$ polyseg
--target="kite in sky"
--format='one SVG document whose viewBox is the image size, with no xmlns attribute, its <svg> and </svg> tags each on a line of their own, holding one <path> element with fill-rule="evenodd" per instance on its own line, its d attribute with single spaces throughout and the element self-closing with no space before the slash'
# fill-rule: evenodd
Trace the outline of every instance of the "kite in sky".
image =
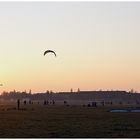
<svg viewBox="0 0 140 140">
<path fill-rule="evenodd" d="M 56 58 L 56 53 L 54 51 L 50 50 L 46 50 L 44 53 L 44 57 L 47 53 L 53 53 L 55 56 Z"/>
</svg>

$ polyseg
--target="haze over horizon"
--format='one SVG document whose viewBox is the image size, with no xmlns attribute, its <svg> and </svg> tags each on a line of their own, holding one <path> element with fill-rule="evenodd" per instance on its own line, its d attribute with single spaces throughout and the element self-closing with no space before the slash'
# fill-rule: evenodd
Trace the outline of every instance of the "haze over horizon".
<svg viewBox="0 0 140 140">
<path fill-rule="evenodd" d="M 47 90 L 51 90 L 55 92 L 64 91 L 70 91 L 71 87 L 75 92 L 79 88 L 82 90 L 124 90 L 129 91 L 132 89 L 139 92 L 140 88 L 139 84 L 140 80 L 140 38 L 139 40 L 140 32 L 140 2 L 0 2 L 0 62 L 1 66 L 0 75 L 0 84 L 4 84 L 0 88 L 0 93 L 4 91 L 11 91 L 13 90 L 22 91 L 31 89 L 34 92 L 44 92 Z M 43 55 L 44 51 L 48 49 L 54 50 L 57 55 L 56 59 L 52 54 Z"/>
</svg>

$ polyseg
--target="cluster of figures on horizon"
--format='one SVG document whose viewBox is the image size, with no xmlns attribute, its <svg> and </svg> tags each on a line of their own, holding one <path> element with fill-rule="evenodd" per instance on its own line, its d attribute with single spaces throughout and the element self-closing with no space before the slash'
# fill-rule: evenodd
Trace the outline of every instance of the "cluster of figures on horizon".
<svg viewBox="0 0 140 140">
<path fill-rule="evenodd" d="M 54 100 L 48 101 L 49 100 L 44 100 L 43 105 L 55 105 L 55 101 Z M 97 107 L 97 102 L 92 102 L 90 105 L 90 103 L 86 105 L 83 104 L 82 106 L 84 107 L 88 106 L 86 107 Z M 17 108 L 19 111 L 20 107 L 21 102 L 19 98 L 17 101 Z M 67 101 L 64 100 L 63 103 L 65 106 L 70 106 Z M 29 104 L 33 104 L 33 101 L 29 100 L 28 103 Z M 26 99 L 25 101 L 24 99 L 23 104 L 26 105 L 27 103 Z M 102 106 L 103 106 L 106 104 L 103 102 L 101 102 Z M 40 102 L 37 102 L 37 104 L 40 104 Z M 112 102 L 111 103 L 112 105 Z"/>
<path fill-rule="evenodd" d="M 95 101 L 91 102 L 87 104 L 83 104 L 82 106 L 85 107 L 92 107 L 103 106 L 107 106 L 105 105 L 109 106 L 107 105 L 112 106 L 113 104 L 113 102 L 111 101 L 102 101 L 98 102 Z M 44 101 L 40 103 L 38 100 L 37 104 L 43 104 L 44 106 L 47 105 L 45 106 L 50 105 L 55 105 L 56 104 L 55 100 L 51 100 L 47 101 L 49 100 L 44 100 Z M 23 102 L 24 105 L 29 104 L 34 104 L 33 101 L 29 100 L 28 103 L 25 99 Z M 17 105 L 18 111 L 20 108 L 20 106 L 21 102 L 19 98 L 17 101 Z M 67 101 L 64 100 L 63 103 L 63 105 L 68 106 L 70 106 Z M 118 105 L 122 106 L 124 104 L 122 103 L 124 102 L 120 101 L 119 100 Z M 140 105 L 140 104 L 137 100 L 136 103 L 137 106 Z M 127 105 L 130 105 L 132 103 L 128 102 Z"/>
<path fill-rule="evenodd" d="M 43 105 L 55 105 L 55 101 L 53 99 L 52 101 L 44 100 Z M 17 101 L 17 108 L 19 111 L 20 107 L 21 102 L 19 98 Z M 68 101 L 64 101 L 64 105 L 69 106 L 67 102 Z M 28 104 L 33 104 L 33 101 L 29 100 Z M 24 99 L 23 104 L 26 105 L 27 103 L 26 99 L 25 101 Z M 39 104 L 40 104 L 40 102 L 36 102 Z"/>
</svg>

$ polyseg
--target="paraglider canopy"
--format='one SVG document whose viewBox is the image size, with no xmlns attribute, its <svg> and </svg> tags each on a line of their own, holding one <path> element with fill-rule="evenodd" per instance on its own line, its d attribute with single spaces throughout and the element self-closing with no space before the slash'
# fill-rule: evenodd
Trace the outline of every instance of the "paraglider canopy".
<svg viewBox="0 0 140 140">
<path fill-rule="evenodd" d="M 53 53 L 55 56 L 56 58 L 56 53 L 54 51 L 50 50 L 46 50 L 44 53 L 44 57 L 47 53 Z"/>
</svg>

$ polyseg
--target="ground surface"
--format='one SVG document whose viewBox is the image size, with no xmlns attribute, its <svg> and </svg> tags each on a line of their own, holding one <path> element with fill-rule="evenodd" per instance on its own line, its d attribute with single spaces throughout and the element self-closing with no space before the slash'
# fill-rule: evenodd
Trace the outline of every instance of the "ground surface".
<svg viewBox="0 0 140 140">
<path fill-rule="evenodd" d="M 46 137 L 53 138 L 131 138 L 140 137 L 140 113 L 111 113 L 107 111 L 110 110 L 110 107 L 99 108 L 74 106 L 57 106 L 53 105 L 49 106 L 37 105 L 28 105 L 22 106 L 23 110 L 19 110 L 15 109 L 16 105 L 0 105 L 0 138 L 40 138 L 48 138 Z M 116 107 L 111 107 L 114 109 Z"/>
</svg>

